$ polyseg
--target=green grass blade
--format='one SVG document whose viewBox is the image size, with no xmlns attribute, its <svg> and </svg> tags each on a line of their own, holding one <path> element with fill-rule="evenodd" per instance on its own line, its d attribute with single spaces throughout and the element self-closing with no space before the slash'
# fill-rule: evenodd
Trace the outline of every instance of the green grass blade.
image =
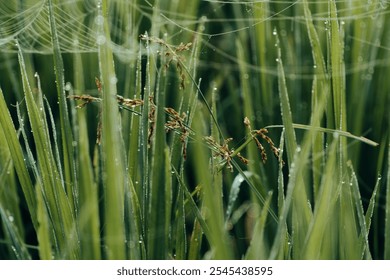
<svg viewBox="0 0 390 280">
<path fill-rule="evenodd" d="M 293 122 L 288 93 L 287 90 L 285 75 L 282 60 L 280 44 L 278 36 L 276 35 L 277 57 L 278 80 L 279 98 L 280 98 L 281 110 L 282 119 L 285 131 L 286 150 L 288 161 L 289 168 L 291 166 L 297 146 L 296 137 L 295 132 L 293 128 Z M 274 34 L 277 34 L 275 29 Z"/>
<path fill-rule="evenodd" d="M 175 174 L 180 186 L 182 189 L 184 193 L 186 199 L 190 205 L 191 206 L 189 206 L 195 215 L 198 221 L 201 226 L 204 233 L 210 238 L 211 238 L 210 234 L 210 229 L 202 215 L 202 214 L 190 192 L 189 191 L 187 186 L 175 168 L 172 165 L 172 169 Z"/>
<path fill-rule="evenodd" d="M 336 2 L 332 0 L 329 2 L 330 30 L 329 28 L 330 49 L 330 59 L 333 101 L 335 128 L 342 131 L 347 131 L 346 114 L 346 100 L 345 91 L 346 83 L 345 76 L 344 53 L 344 32 L 338 22 Z M 344 156 L 347 157 L 347 147 L 345 139 L 341 139 L 340 144 L 340 168 L 342 168 L 341 164 Z"/>
<path fill-rule="evenodd" d="M 101 9 L 98 16 L 101 20 L 98 32 L 98 41 L 99 65 L 102 87 L 103 100 L 102 105 L 102 143 L 101 147 L 103 164 L 103 181 L 105 189 L 105 207 L 104 212 L 105 218 L 104 235 L 106 254 L 108 259 L 125 259 L 125 240 L 124 215 L 124 198 L 125 176 L 125 161 L 121 137 L 118 125 L 121 123 L 116 99 L 117 91 L 116 86 L 117 80 L 114 67 L 114 60 L 111 45 L 109 19 L 108 21 L 109 7 L 109 0 L 103 0 L 100 4 Z"/>
<path fill-rule="evenodd" d="M 14 254 L 16 259 L 23 260 L 27 260 L 31 259 L 31 257 L 18 230 L 14 223 L 14 219 L 12 215 L 11 214 L 7 214 L 5 208 L 4 210 L 1 204 L 0 205 L 0 214 L 3 226 L 4 231 L 5 229 L 5 234 L 10 241 L 10 246 Z"/>
<path fill-rule="evenodd" d="M 329 84 L 327 71 L 319 37 L 317 32 L 314 26 L 311 12 L 309 8 L 308 1 L 303 1 L 305 18 L 311 47 L 315 70 L 315 75 L 313 80 L 312 93 L 312 109 L 311 111 L 313 120 L 315 114 L 329 96 Z M 319 187 L 323 162 L 324 160 L 322 156 L 323 144 L 323 136 L 317 133 L 313 137 L 312 150 L 313 148 L 313 162 L 312 166 L 313 170 L 313 191 L 315 197 Z M 318 122 L 317 126 L 320 126 Z"/>
<path fill-rule="evenodd" d="M 56 81 L 57 92 L 59 105 L 60 117 L 60 122 L 62 145 L 65 178 L 67 194 L 72 207 L 71 208 L 72 211 L 77 208 L 74 206 L 77 194 L 76 195 L 77 188 L 73 187 L 76 181 L 74 170 L 73 147 L 72 145 L 73 141 L 73 137 L 69 117 L 65 92 L 65 88 L 64 67 L 60 49 L 55 13 L 55 8 L 53 4 L 53 0 L 48 0 L 49 18 L 51 37 L 53 48 L 54 62 Z"/>
<path fill-rule="evenodd" d="M 255 123 L 256 118 L 255 116 L 253 103 L 252 92 L 250 85 L 249 73 L 250 73 L 246 63 L 247 59 L 244 48 L 241 41 L 237 39 L 236 41 L 237 55 L 239 59 L 240 79 L 242 93 L 243 97 L 242 96 L 243 102 L 243 110 L 244 116 L 248 118 L 251 122 Z M 261 165 L 257 164 L 258 159 L 259 157 L 259 153 L 256 145 L 247 145 L 247 157 L 249 160 L 249 164 L 248 166 L 249 170 L 257 174 L 261 174 Z"/>
<path fill-rule="evenodd" d="M 141 122 L 140 117 L 133 114 L 131 118 L 130 128 L 129 145 L 128 157 L 129 169 L 129 175 L 132 181 L 139 181 L 139 166 L 138 168 L 140 157 L 140 152 L 139 148 L 140 140 L 140 124 Z M 141 55 L 142 57 L 141 51 L 141 47 L 138 53 L 138 58 L 136 64 L 135 92 L 135 98 L 141 98 L 142 86 L 142 81 L 141 62 L 142 64 Z M 135 108 L 137 113 L 141 113 L 141 108 Z M 145 98 L 144 105 L 144 109 L 147 106 Z"/>
<path fill-rule="evenodd" d="M 36 188 L 37 206 L 37 217 L 39 224 L 39 226 L 36 232 L 37 234 L 39 252 L 39 256 L 41 260 L 50 260 L 54 258 L 54 253 L 52 250 L 52 243 L 53 239 L 52 226 L 50 222 L 44 199 L 42 192 L 40 188 Z"/>
<path fill-rule="evenodd" d="M 344 62 L 343 56 L 344 54 L 344 45 L 342 39 L 342 31 L 338 22 L 337 9 L 335 0 L 331 0 L 329 3 L 329 11 L 330 23 L 329 36 L 330 44 L 331 66 L 331 73 L 332 85 L 335 128 L 341 130 L 346 130 L 345 115 L 345 89 Z"/>
<path fill-rule="evenodd" d="M 301 147 L 298 148 L 296 138 L 293 122 L 286 82 L 284 68 L 282 60 L 281 49 L 279 39 L 275 29 L 274 31 L 278 55 L 277 57 L 278 81 L 279 99 L 280 97 L 282 119 L 285 132 L 286 150 L 288 161 L 288 166 L 291 171 L 293 163 L 299 165 L 297 169 L 296 180 L 297 187 L 294 188 L 292 214 L 293 242 L 295 249 L 293 250 L 295 258 L 301 258 L 301 251 L 305 242 L 305 236 L 310 220 L 312 213 L 310 207 L 307 205 L 309 189 L 307 182 L 304 181 L 305 175 L 305 167 L 308 155 L 311 148 L 311 144 L 307 139 L 302 146 L 302 152 L 299 160 L 294 163 L 293 160 L 296 151 L 301 149 Z M 276 246 L 271 257 L 276 257 Z M 282 238 L 277 241 L 281 242 Z M 314 117 L 312 121 L 316 120 Z"/>
<path fill-rule="evenodd" d="M 4 99 L 4 95 L 0 87 L 0 129 L 2 129 L 5 135 L 7 135 L 6 139 L 12 160 L 22 188 L 27 204 L 30 215 L 35 229 L 37 228 L 36 204 L 36 200 L 34 191 L 34 187 L 27 168 L 26 163 L 24 159 L 22 149 L 18 140 L 18 137 L 12 121 L 11 117 Z"/>
<path fill-rule="evenodd" d="M 335 215 L 335 205 L 339 196 L 340 190 L 340 186 L 338 182 L 334 180 L 334 175 L 336 171 L 336 149 L 338 140 L 336 137 L 329 149 L 326 165 L 324 168 L 324 174 L 317 197 L 315 204 L 314 214 L 309 227 L 305 247 L 302 253 L 304 259 L 332 259 L 335 257 L 332 253 L 332 237 L 327 235 L 328 227 L 332 224 L 332 220 Z"/>
<path fill-rule="evenodd" d="M 270 204 L 271 204 L 272 192 L 270 192 L 262 209 L 260 215 L 257 220 L 253 230 L 253 234 L 251 242 L 246 252 L 245 259 L 252 260 L 267 259 L 269 252 L 269 245 L 266 241 L 265 236 L 266 221 L 268 216 Z"/>
<path fill-rule="evenodd" d="M 285 241 L 288 235 L 287 228 L 287 220 L 291 205 L 296 184 L 297 176 L 297 171 L 298 164 L 291 164 L 291 167 L 289 171 L 289 181 L 287 185 L 286 195 L 283 206 L 279 214 L 278 224 L 274 240 L 271 249 L 269 257 L 270 260 L 279 259 L 284 256 L 283 251 Z M 300 150 L 297 150 L 294 157 L 293 162 L 297 162 L 298 158 L 299 158 Z"/>
<path fill-rule="evenodd" d="M 268 44 L 272 39 L 272 23 L 267 19 L 270 15 L 270 3 L 265 1 L 258 1 L 253 3 L 254 17 L 255 21 L 254 26 L 256 31 L 254 36 L 258 63 L 263 70 L 267 70 L 273 61 L 269 58 L 273 56 L 269 53 L 272 51 Z M 263 118 L 267 121 L 275 115 L 273 110 L 272 110 L 275 99 L 273 92 L 273 80 L 267 72 L 268 71 L 261 71 L 259 80 L 258 82 L 261 89 L 261 94 L 257 94 L 254 96 L 256 104 L 261 104 L 262 111 L 264 109 Z"/>
<path fill-rule="evenodd" d="M 86 109 L 79 109 L 74 116 L 74 134 L 77 145 L 75 149 L 76 152 L 78 181 L 77 185 L 79 189 L 78 204 L 78 220 L 80 236 L 80 247 L 82 248 L 80 257 L 81 259 L 98 260 L 102 258 L 101 251 L 101 235 L 100 230 L 98 186 L 97 180 L 94 175 L 93 166 L 90 155 L 90 138 L 88 134 L 89 123 L 88 122 Z M 77 53 L 73 56 L 74 66 L 74 82 L 75 88 L 81 92 L 85 91 L 84 73 L 86 70 L 83 63 L 81 54 Z M 73 89 L 69 89 L 69 94 L 73 94 Z M 72 109 L 75 105 L 71 103 Z"/>
<path fill-rule="evenodd" d="M 166 222 L 167 216 L 171 214 L 166 212 L 169 208 L 167 206 L 172 200 L 171 186 L 161 186 L 161 182 L 166 182 L 167 178 L 171 176 L 170 171 L 165 169 L 166 153 L 164 152 L 166 143 L 165 136 L 165 113 L 166 77 L 163 69 L 159 69 L 157 74 L 156 81 L 157 84 L 155 89 L 156 99 L 154 136 L 151 139 L 151 149 L 150 192 L 149 196 L 148 215 L 148 234 L 147 238 L 148 244 L 148 258 L 157 259 L 167 259 L 169 228 Z M 164 60 L 161 64 L 164 65 Z"/>
<path fill-rule="evenodd" d="M 73 213 L 67 196 L 65 192 L 64 182 L 60 180 L 59 173 L 57 169 L 49 137 L 47 124 L 41 112 L 44 108 L 38 108 L 37 104 L 34 99 L 27 77 L 26 69 L 21 51 L 19 49 L 19 60 L 27 108 L 36 148 L 42 181 L 42 190 L 44 193 L 45 200 L 59 247 L 58 258 L 69 258 L 73 259 L 78 257 L 78 237 Z"/>
<path fill-rule="evenodd" d="M 386 192 L 385 213 L 385 230 L 384 251 L 384 259 L 389 260 L 390 260 L 390 163 L 390 141 L 389 139 L 388 146 L 387 169 L 387 176 L 386 180 L 387 180 Z"/>
<path fill-rule="evenodd" d="M 346 131 L 341 131 L 341 130 L 325 128 L 308 125 L 293 123 L 295 124 L 292 124 L 293 128 L 298 129 L 309 130 L 313 130 L 319 132 L 334 134 L 336 134 L 340 136 L 349 138 L 360 141 L 363 143 L 370 145 L 375 147 L 379 145 L 377 142 L 373 141 L 362 136 L 357 136 L 350 133 Z M 284 125 L 271 125 L 264 127 L 267 128 L 284 128 Z"/>
<path fill-rule="evenodd" d="M 232 259 L 232 254 L 231 249 L 228 245 L 228 238 L 225 230 L 223 216 L 221 201 L 221 197 L 219 196 L 215 197 L 216 193 L 220 195 L 222 190 L 218 190 L 214 189 L 221 186 L 218 185 L 214 186 L 213 181 L 213 175 L 210 174 L 209 163 L 210 152 L 202 143 L 202 139 L 199 135 L 194 146 L 194 164 L 196 164 L 195 172 L 197 180 L 202 186 L 203 192 L 202 198 L 206 213 L 206 222 L 210 232 L 207 237 L 211 248 L 212 258 L 215 259 Z M 203 130 L 205 119 L 201 111 L 197 111 L 197 115 L 193 117 L 199 121 L 194 122 L 194 130 L 198 132 L 198 135 Z M 215 202 L 216 198 L 219 202 Z"/>
<path fill-rule="evenodd" d="M 6 209 L 10 216 L 12 216 L 12 221 L 20 234 L 21 238 L 25 238 L 25 232 L 24 225 L 25 223 L 22 219 L 21 207 L 20 206 L 21 203 L 19 189 L 20 191 L 20 185 L 18 184 L 11 156 L 6 139 L 6 138 L 0 124 L 0 180 L 2 187 L 0 187 L 0 204 L 3 209 Z"/>
<path fill-rule="evenodd" d="M 174 248 L 175 255 L 175 259 L 182 260 L 186 259 L 187 248 L 186 222 L 185 202 L 184 191 L 180 188 L 177 196 L 175 209 L 177 209 L 175 215 L 175 222 L 173 223 L 174 235 L 173 241 L 175 240 Z"/>
<path fill-rule="evenodd" d="M 227 223 L 230 218 L 232 213 L 234 205 L 238 197 L 240 190 L 241 185 L 245 180 L 245 179 L 241 174 L 237 174 L 237 176 L 235 177 L 231 186 L 227 205 L 226 214 L 226 221 Z M 253 173 L 248 171 L 244 171 L 244 173 L 248 179 L 253 175 Z"/>
<path fill-rule="evenodd" d="M 379 192 L 380 194 L 381 184 L 381 177 L 378 177 L 378 178 L 371 196 L 369 204 L 366 212 L 365 219 L 367 230 L 368 234 L 370 232 L 372 219 L 374 213 L 375 207 L 375 203 L 378 196 L 377 195 Z"/>
</svg>

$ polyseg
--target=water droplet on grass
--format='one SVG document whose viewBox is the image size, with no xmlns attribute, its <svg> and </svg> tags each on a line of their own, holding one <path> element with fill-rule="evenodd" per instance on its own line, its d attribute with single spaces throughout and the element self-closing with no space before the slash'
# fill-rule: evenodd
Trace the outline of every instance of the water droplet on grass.
<svg viewBox="0 0 390 280">
<path fill-rule="evenodd" d="M 71 89 L 71 83 L 67 82 L 65 85 L 65 89 L 66 91 L 70 91 Z"/>
<path fill-rule="evenodd" d="M 95 24 L 100 25 L 102 25 L 104 22 L 104 17 L 101 15 L 99 15 L 95 17 Z"/>
<path fill-rule="evenodd" d="M 98 45 L 103 45 L 106 41 L 106 37 L 103 35 L 98 35 L 97 39 L 96 41 Z"/>
<path fill-rule="evenodd" d="M 110 78 L 110 83 L 114 85 L 115 84 L 119 81 L 118 80 L 116 76 L 114 76 Z"/>
</svg>

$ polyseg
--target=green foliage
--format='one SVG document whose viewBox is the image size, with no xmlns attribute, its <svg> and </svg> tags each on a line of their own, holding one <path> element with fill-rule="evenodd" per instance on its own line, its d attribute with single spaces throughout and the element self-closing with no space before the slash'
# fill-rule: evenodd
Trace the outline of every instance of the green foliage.
<svg viewBox="0 0 390 280">
<path fill-rule="evenodd" d="M 118 0 L 24 1 L 15 0 L 0 4 L 0 54 L 2 73 L 0 80 L 0 256 L 4 259 L 390 259 L 390 167 L 389 134 L 390 70 L 389 31 L 384 27 L 390 23 L 389 8 L 385 1 L 354 1 L 353 7 L 348 1 L 298 1 L 287 3 L 276 1 L 130 1 Z"/>
</svg>

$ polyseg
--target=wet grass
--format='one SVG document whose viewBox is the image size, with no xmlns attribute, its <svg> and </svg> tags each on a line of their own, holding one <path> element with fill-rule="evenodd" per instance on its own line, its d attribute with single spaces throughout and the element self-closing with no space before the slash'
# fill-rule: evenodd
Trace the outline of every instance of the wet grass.
<svg viewBox="0 0 390 280">
<path fill-rule="evenodd" d="M 348 2 L 280 2 L 166 1 L 99 1 L 62 3 L 52 0 L 46 5 L 20 5 L 19 0 L 0 7 L 3 18 L 1 40 L 3 46 L 0 85 L 0 256 L 4 259 L 354 259 L 390 259 L 390 230 L 389 105 L 390 82 L 386 79 L 390 73 L 389 31 L 384 28 L 389 23 L 389 8 L 384 1 L 355 1 L 352 8 Z M 20 23 L 20 32 L 10 28 L 10 21 Z M 26 25 L 30 15 L 36 15 L 30 25 Z M 39 31 L 33 41 L 30 31 Z"/>
</svg>

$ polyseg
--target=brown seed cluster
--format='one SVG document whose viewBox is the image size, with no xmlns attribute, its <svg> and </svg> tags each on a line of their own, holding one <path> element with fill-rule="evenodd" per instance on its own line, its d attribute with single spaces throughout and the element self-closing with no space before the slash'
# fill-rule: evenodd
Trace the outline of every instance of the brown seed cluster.
<svg viewBox="0 0 390 280">
<path fill-rule="evenodd" d="M 224 139 L 222 145 L 210 135 L 203 138 L 209 147 L 214 151 L 213 156 L 220 157 L 229 170 L 233 171 L 232 159 L 236 156 L 243 163 L 247 165 L 250 161 L 240 154 L 241 149 L 253 139 L 260 152 L 263 164 L 267 159 L 267 153 L 260 141 L 262 139 L 266 141 L 275 156 L 279 160 L 279 150 L 275 145 L 270 137 L 267 136 L 268 130 L 264 128 L 257 130 L 252 129 L 250 120 L 245 116 L 244 123 L 250 133 L 251 140 L 248 139 L 236 152 L 228 147 L 233 138 Z M 166 58 L 165 69 L 168 69 L 169 65 L 175 62 L 177 70 L 179 74 L 180 88 L 184 89 L 185 85 L 185 69 L 183 52 L 190 50 L 192 43 L 181 43 L 177 46 L 169 45 L 162 39 L 141 34 L 140 39 L 146 41 L 159 44 L 164 47 L 165 50 L 163 54 Z M 191 128 L 186 124 L 187 118 L 187 114 L 183 112 L 179 113 L 174 108 L 163 108 L 168 117 L 165 127 L 166 132 L 174 131 L 180 134 L 180 141 L 182 145 L 182 153 L 184 160 L 187 158 L 187 140 L 191 133 Z M 156 120 L 156 107 L 153 94 L 149 98 L 148 118 L 149 122 L 148 135 L 148 147 L 150 147 L 155 130 Z M 116 99 L 119 105 L 131 109 L 135 107 L 144 105 L 144 100 L 140 99 L 132 99 L 126 98 L 117 94 Z M 82 102 L 75 107 L 82 108 L 88 104 L 94 102 L 101 102 L 102 98 L 89 95 L 71 95 L 67 97 Z M 97 138 L 96 143 L 100 145 L 101 134 L 102 130 L 101 117 L 101 108 L 99 111 L 99 120 L 97 128 Z M 99 79 L 95 78 L 96 86 L 100 95 L 102 94 L 103 86 Z M 283 164 L 285 163 L 280 159 Z"/>
<path fill-rule="evenodd" d="M 187 158 L 186 141 L 190 133 L 190 129 L 186 126 L 185 121 L 187 117 L 187 116 L 184 112 L 180 115 L 177 111 L 172 108 L 165 108 L 165 112 L 167 113 L 169 117 L 169 121 L 167 122 L 165 126 L 166 128 L 166 132 L 173 131 L 171 130 L 178 131 L 180 134 L 180 140 L 182 144 L 182 150 L 183 158 L 185 159 Z"/>
<path fill-rule="evenodd" d="M 257 138 L 257 136 L 259 136 L 267 142 L 276 158 L 279 160 L 279 150 L 275 145 L 270 137 L 266 135 L 268 132 L 268 130 L 264 128 L 257 130 L 252 130 L 249 119 L 245 116 L 244 121 L 245 126 L 249 129 L 251 136 L 255 142 L 261 154 L 262 160 L 264 164 L 267 160 L 267 155 L 266 151 L 264 147 Z M 283 160 L 282 163 L 284 164 Z"/>
<path fill-rule="evenodd" d="M 191 50 L 192 43 L 190 42 L 185 44 L 181 43 L 177 46 L 173 46 L 167 43 L 160 38 L 147 36 L 148 35 L 140 35 L 140 39 L 146 41 L 159 44 L 165 48 L 164 54 L 167 59 L 167 61 L 164 66 L 166 71 L 172 62 L 176 62 L 176 68 L 179 74 L 180 84 L 180 88 L 183 89 L 185 88 L 185 76 L 184 65 L 185 57 L 181 54 L 185 51 Z"/>
<path fill-rule="evenodd" d="M 156 120 L 156 106 L 154 102 L 154 96 L 150 95 L 152 96 L 149 96 L 149 108 L 148 118 L 149 122 L 148 137 L 148 147 L 152 146 L 151 145 L 152 139 L 154 133 Z"/>
<path fill-rule="evenodd" d="M 216 157 L 218 156 L 225 160 L 228 168 L 231 172 L 233 171 L 233 167 L 231 163 L 232 159 L 233 150 L 229 149 L 228 144 L 230 142 L 234 139 L 233 138 L 229 138 L 225 139 L 223 144 L 222 145 L 217 142 L 216 141 L 212 136 L 207 136 L 203 139 L 213 148 L 214 152 L 214 155 L 212 156 Z"/>
</svg>

